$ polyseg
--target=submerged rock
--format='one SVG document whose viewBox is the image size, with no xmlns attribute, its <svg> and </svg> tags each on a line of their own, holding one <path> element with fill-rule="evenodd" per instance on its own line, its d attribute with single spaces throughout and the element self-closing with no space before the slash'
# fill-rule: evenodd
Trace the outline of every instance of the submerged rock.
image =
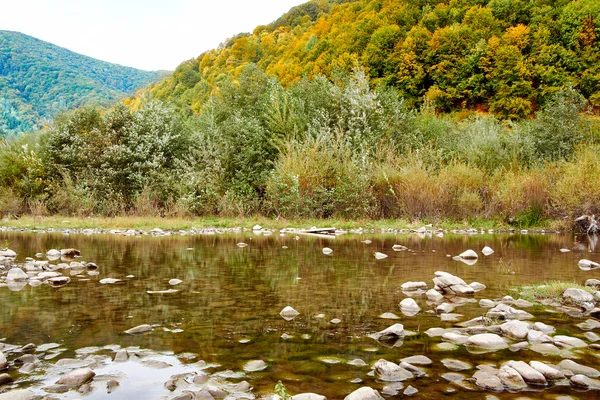
<svg viewBox="0 0 600 400">
<path fill-rule="evenodd" d="M 386 382 L 398 382 L 413 378 L 414 377 L 413 373 L 406 369 L 392 362 L 383 359 L 379 359 L 373 366 L 374 369 L 379 379 Z"/>
<path fill-rule="evenodd" d="M 414 355 L 416 356 L 412 356 L 404 358 L 401 361 L 411 364 L 416 365 L 428 365 L 432 364 L 432 360 L 427 357 L 423 355 Z"/>
<path fill-rule="evenodd" d="M 595 390 L 600 390 L 600 380 L 590 378 L 584 375 L 573 375 L 570 380 L 573 385 L 579 387 L 586 389 Z"/>
<path fill-rule="evenodd" d="M 181 284 L 183 281 L 179 279 L 173 278 L 174 279 L 170 279 L 168 283 L 169 283 L 169 285 L 175 286 Z"/>
<path fill-rule="evenodd" d="M 243 368 L 245 372 L 254 372 L 261 371 L 267 368 L 267 364 L 262 360 L 253 360 L 246 363 Z"/>
<path fill-rule="evenodd" d="M 525 320 L 534 318 L 533 315 L 522 310 L 516 309 L 512 307 L 507 304 L 502 303 L 489 310 L 486 314 L 486 316 L 491 318 L 512 319 Z"/>
<path fill-rule="evenodd" d="M 36 397 L 34 393 L 27 389 L 18 389 L 16 390 L 11 390 L 4 393 L 0 393 L 0 400 L 32 400 Z"/>
</svg>

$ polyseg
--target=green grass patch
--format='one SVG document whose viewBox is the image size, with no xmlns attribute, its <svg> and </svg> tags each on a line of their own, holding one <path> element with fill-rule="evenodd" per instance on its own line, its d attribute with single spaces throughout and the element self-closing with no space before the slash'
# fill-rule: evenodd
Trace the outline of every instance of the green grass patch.
<svg viewBox="0 0 600 400">
<path fill-rule="evenodd" d="M 519 292 L 521 298 L 522 298 L 533 303 L 540 303 L 550 301 L 568 305 L 563 298 L 562 295 L 565 290 L 571 288 L 581 289 L 594 295 L 594 291 L 590 288 L 573 282 L 557 281 L 549 281 L 542 284 L 533 286 L 525 286 L 516 288 L 517 292 Z"/>
</svg>

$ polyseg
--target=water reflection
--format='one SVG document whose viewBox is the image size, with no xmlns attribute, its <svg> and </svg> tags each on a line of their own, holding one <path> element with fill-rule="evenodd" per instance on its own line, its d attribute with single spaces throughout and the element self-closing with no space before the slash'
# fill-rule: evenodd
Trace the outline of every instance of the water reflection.
<svg viewBox="0 0 600 400">
<path fill-rule="evenodd" d="M 54 288 L 47 285 L 0 288 L 0 329 L 7 342 L 39 344 L 57 342 L 70 353 L 81 347 L 106 345 L 135 346 L 176 353 L 192 352 L 209 362 L 218 362 L 225 368 L 240 370 L 247 360 L 260 359 L 268 361 L 270 368 L 258 376 L 254 384 L 260 391 L 272 390 L 275 382 L 281 378 L 293 392 L 313 391 L 337 398 L 359 387 L 349 381 L 358 378 L 368 380 L 364 370 L 344 363 L 323 361 L 362 359 L 369 363 L 385 356 L 392 361 L 415 354 L 431 354 L 438 341 L 421 334 L 405 338 L 400 347 L 387 348 L 366 337 L 389 326 L 393 321 L 377 318 L 384 313 L 400 313 L 399 302 L 406 297 L 399 286 L 406 281 L 425 281 L 431 289 L 434 271 L 442 270 L 461 277 L 468 283 L 475 281 L 485 284 L 487 289 L 476 294 L 475 299 L 503 297 L 511 287 L 551 280 L 567 280 L 582 283 L 591 276 L 577 267 L 580 258 L 598 259 L 595 240 L 588 239 L 577 243 L 572 236 L 546 235 L 448 235 L 443 237 L 407 235 L 344 235 L 334 240 L 304 236 L 296 240 L 294 235 L 232 235 L 148 237 L 122 237 L 111 235 L 84 235 L 1 233 L 0 238 L 19 254 L 18 261 L 53 248 L 76 248 L 81 250 L 82 259 L 99 265 L 98 275 L 75 275 L 66 287 Z M 409 331 L 422 332 L 433 326 L 453 326 L 452 322 L 441 323 L 438 316 L 424 311 L 432 308 L 423 296 L 413 296 L 423 311 L 413 316 L 402 315 L 399 320 Z M 455 261 L 451 258 L 470 248 L 480 253 L 484 246 L 490 246 L 495 252 L 471 265 Z M 152 324 L 158 327 L 152 334 L 135 337 L 123 334 L 125 330 L 141 324 Z M 476 302 L 463 304 L 458 311 L 466 318 L 483 315 Z M 543 320 L 556 325 L 572 323 L 564 314 L 544 314 Z M 301 314 L 289 322 L 278 314 L 285 306 L 292 306 Z M 105 278 L 122 279 L 116 284 L 99 284 Z M 168 283 L 173 277 L 184 281 L 175 287 Z M 331 256 L 323 254 L 324 246 L 333 249 Z M 460 357 L 465 350 L 459 348 L 452 357 Z M 376 259 L 377 252 L 389 255 L 384 259 Z M 574 249 L 567 253 L 560 253 L 561 248 Z M 488 354 L 487 360 L 501 356 Z M 463 355 L 467 360 L 480 357 Z M 175 293 L 160 293 L 175 288 Z"/>
</svg>

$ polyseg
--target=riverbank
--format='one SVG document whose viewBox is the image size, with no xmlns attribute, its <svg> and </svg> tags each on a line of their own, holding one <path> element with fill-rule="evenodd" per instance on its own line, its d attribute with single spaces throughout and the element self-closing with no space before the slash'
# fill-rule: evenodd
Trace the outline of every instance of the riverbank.
<svg viewBox="0 0 600 400">
<path fill-rule="evenodd" d="M 4 218 L 0 223 L 0 227 L 7 229 L 38 230 L 53 229 L 57 230 L 74 229 L 125 230 L 142 230 L 147 231 L 157 228 L 167 231 L 174 231 L 198 229 L 252 229 L 256 224 L 268 229 L 280 229 L 294 227 L 300 228 L 321 227 L 334 227 L 338 229 L 348 230 L 365 229 L 382 231 L 395 230 L 417 230 L 425 227 L 429 230 L 491 230 L 498 232 L 521 231 L 521 229 L 498 220 L 472 219 L 465 221 L 457 221 L 445 220 L 434 223 L 426 220 L 412 222 L 402 219 L 384 219 L 380 220 L 362 219 L 273 219 L 260 216 L 243 218 L 202 217 L 186 218 L 136 217 L 89 217 L 85 218 L 56 216 L 23 216 L 18 219 L 12 219 Z M 560 221 L 547 220 L 544 225 L 528 228 L 528 232 L 565 232 L 569 230 L 568 226 Z"/>
</svg>

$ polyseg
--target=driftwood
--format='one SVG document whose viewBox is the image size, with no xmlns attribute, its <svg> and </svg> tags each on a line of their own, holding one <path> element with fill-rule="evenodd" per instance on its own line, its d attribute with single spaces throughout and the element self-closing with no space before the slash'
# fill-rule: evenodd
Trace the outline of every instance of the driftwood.
<svg viewBox="0 0 600 400">
<path fill-rule="evenodd" d="M 576 232 L 581 233 L 587 234 L 589 235 L 600 234 L 600 223 L 595 217 L 595 215 L 584 215 L 577 218 L 574 222 L 574 228 Z"/>
</svg>

